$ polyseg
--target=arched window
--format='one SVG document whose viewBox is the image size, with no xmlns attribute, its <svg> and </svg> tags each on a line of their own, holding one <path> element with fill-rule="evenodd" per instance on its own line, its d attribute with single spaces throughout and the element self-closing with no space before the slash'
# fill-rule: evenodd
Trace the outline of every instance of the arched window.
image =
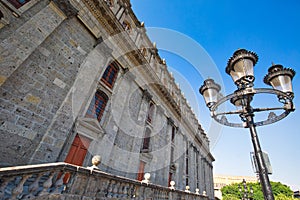
<svg viewBox="0 0 300 200">
<path fill-rule="evenodd" d="M 87 117 L 96 118 L 100 122 L 106 106 L 108 99 L 107 95 L 103 92 L 101 91 L 97 91 L 94 96 L 93 100 L 91 102 L 86 115 Z"/>
<path fill-rule="evenodd" d="M 150 102 L 149 107 L 147 118 L 147 122 L 152 123 L 154 112 L 154 103 L 152 102 Z"/>
<path fill-rule="evenodd" d="M 119 69 L 116 65 L 115 63 L 111 63 L 106 69 L 101 79 L 108 87 L 113 88 L 114 84 L 118 74 Z"/>
</svg>

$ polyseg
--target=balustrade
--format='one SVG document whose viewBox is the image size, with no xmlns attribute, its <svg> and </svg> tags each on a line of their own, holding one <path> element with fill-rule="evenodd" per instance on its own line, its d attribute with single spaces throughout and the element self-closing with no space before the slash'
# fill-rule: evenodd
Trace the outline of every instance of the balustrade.
<svg viewBox="0 0 300 200">
<path fill-rule="evenodd" d="M 96 169 L 89 169 L 65 163 L 51 163 L 47 164 L 33 165 L 24 166 L 0 168 L 0 200 L 17 199 L 75 199 L 79 198 L 98 199 L 138 199 L 142 200 L 147 199 L 159 200 L 172 199 L 172 200 L 179 199 L 192 199 L 203 200 L 208 198 L 204 196 L 177 190 L 172 190 L 166 187 L 152 184 L 141 183 L 141 182 L 123 177 L 121 177 L 106 173 Z"/>
</svg>

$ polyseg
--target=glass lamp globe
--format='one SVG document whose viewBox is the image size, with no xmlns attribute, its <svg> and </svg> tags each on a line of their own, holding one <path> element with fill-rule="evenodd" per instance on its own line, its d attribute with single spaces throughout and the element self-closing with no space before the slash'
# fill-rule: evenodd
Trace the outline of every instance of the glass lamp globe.
<svg viewBox="0 0 300 200">
<path fill-rule="evenodd" d="M 202 96 L 203 94 L 204 99 L 206 103 L 207 107 L 209 107 L 209 108 L 218 101 L 218 99 L 220 96 L 219 92 L 221 88 L 220 85 L 216 84 L 213 79 L 207 79 L 203 82 L 205 83 L 200 87 L 199 91 Z"/>
<path fill-rule="evenodd" d="M 258 57 L 256 53 L 249 51 L 245 49 L 238 49 L 228 61 L 226 69 L 226 73 L 230 75 L 232 78 L 235 84 L 238 86 L 246 87 L 247 83 L 250 85 L 252 85 L 254 81 L 254 77 L 253 68 L 256 63 L 257 63 L 258 59 Z"/>
<path fill-rule="evenodd" d="M 268 69 L 268 73 L 264 78 L 264 83 L 265 83 L 272 86 L 273 88 L 281 91 L 286 93 L 290 93 L 293 94 L 292 84 L 292 80 L 295 75 L 295 71 L 294 70 L 289 68 L 285 68 L 281 65 L 273 65 Z"/>
</svg>

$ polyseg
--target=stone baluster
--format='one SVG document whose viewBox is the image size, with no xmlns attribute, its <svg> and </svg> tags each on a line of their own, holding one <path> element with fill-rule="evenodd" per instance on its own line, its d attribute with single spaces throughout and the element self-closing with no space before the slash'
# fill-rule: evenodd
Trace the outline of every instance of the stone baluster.
<svg viewBox="0 0 300 200">
<path fill-rule="evenodd" d="M 43 187 L 43 189 L 38 196 L 41 196 L 45 195 L 49 193 L 48 190 L 52 185 L 53 182 L 52 181 L 54 174 L 54 172 L 51 172 L 48 179 L 44 182 Z"/>
<path fill-rule="evenodd" d="M 169 193 L 170 192 L 166 191 L 164 193 L 164 199 L 168 199 Z"/>
<path fill-rule="evenodd" d="M 113 187 L 113 182 L 115 181 L 111 180 L 113 181 L 110 181 L 108 186 L 107 193 L 106 197 L 112 197 Z"/>
<path fill-rule="evenodd" d="M 33 183 L 29 185 L 28 190 L 29 194 L 26 195 L 24 199 L 31 199 L 35 197 L 37 195 L 39 187 L 39 182 L 41 178 L 44 174 L 45 173 L 39 173 L 34 179 Z"/>
<path fill-rule="evenodd" d="M 153 195 L 155 199 L 160 199 L 161 194 L 160 196 L 160 190 L 156 189 L 154 189 Z"/>
<path fill-rule="evenodd" d="M 120 190 L 120 194 L 119 192 L 120 196 L 120 197 L 124 198 L 128 197 L 127 196 L 125 191 L 127 191 L 127 190 L 126 186 L 127 188 L 127 183 L 125 182 L 123 183 L 121 183 Z"/>
<path fill-rule="evenodd" d="M 126 198 L 131 197 L 128 195 L 129 189 L 128 191 L 129 187 L 129 184 L 127 183 L 125 184 L 124 184 L 122 192 L 123 192 L 123 197 Z"/>
<path fill-rule="evenodd" d="M 164 196 L 164 199 L 168 199 L 168 192 L 166 191 L 163 192 Z"/>
<path fill-rule="evenodd" d="M 136 192 L 137 196 L 136 198 L 139 200 L 142 200 L 146 198 L 145 192 L 146 194 L 145 189 L 145 187 L 143 186 L 139 187 L 138 187 Z"/>
<path fill-rule="evenodd" d="M 162 190 L 157 190 L 158 195 L 158 199 L 163 199 L 162 196 L 163 198 L 163 194 Z"/>
<path fill-rule="evenodd" d="M 123 198 L 124 196 L 123 189 L 124 191 L 125 183 L 120 183 L 120 185 L 118 189 L 118 196 L 119 198 Z"/>
<path fill-rule="evenodd" d="M 163 189 L 161 192 L 161 199 L 166 199 L 166 193 Z"/>
<path fill-rule="evenodd" d="M 113 197 L 119 197 L 119 192 L 120 182 L 118 182 L 114 185 L 113 192 Z"/>
<path fill-rule="evenodd" d="M 168 193 L 167 199 L 175 199 L 175 193 L 171 191 Z"/>
<path fill-rule="evenodd" d="M 5 190 L 9 182 L 13 180 L 15 177 L 1 177 L 0 181 L 1 179 L 0 194 L 0 199 L 4 199 L 5 195 Z"/>
<path fill-rule="evenodd" d="M 128 191 L 129 197 L 134 198 L 135 198 L 136 194 L 137 187 L 136 189 L 135 185 L 131 184 L 130 185 Z"/>
<path fill-rule="evenodd" d="M 60 194 L 65 188 L 66 187 L 62 188 L 62 187 L 64 183 L 63 182 L 64 177 L 66 173 L 64 172 L 60 172 L 58 176 L 58 178 L 55 183 L 55 189 L 53 193 L 58 194 Z"/>
<path fill-rule="evenodd" d="M 18 185 L 12 190 L 12 194 L 11 198 L 13 199 L 17 199 L 17 196 L 21 194 L 23 191 L 23 186 L 26 181 L 31 175 L 25 175 L 23 176 L 22 177 L 22 178 Z"/>
<path fill-rule="evenodd" d="M 109 180 L 107 179 L 103 179 L 98 182 L 103 184 L 102 185 L 100 188 L 101 189 L 97 194 L 97 196 L 102 197 L 106 197 L 108 193 Z"/>
<path fill-rule="evenodd" d="M 127 193 L 126 196 L 127 194 L 127 198 L 132 198 L 133 196 L 132 184 L 128 184 L 127 187 Z"/>
</svg>

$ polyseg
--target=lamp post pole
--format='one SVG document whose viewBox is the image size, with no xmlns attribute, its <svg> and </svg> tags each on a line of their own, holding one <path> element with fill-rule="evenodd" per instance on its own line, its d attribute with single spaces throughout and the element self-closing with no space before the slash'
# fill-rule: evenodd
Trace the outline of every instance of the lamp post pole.
<svg viewBox="0 0 300 200">
<path fill-rule="evenodd" d="M 247 124 L 250 130 L 251 137 L 253 145 L 255 158 L 256 158 L 258 167 L 259 175 L 261 183 L 264 196 L 265 199 L 270 200 L 274 200 L 274 198 L 271 186 L 268 175 L 268 173 L 265 162 L 264 161 L 262 151 L 260 145 L 259 140 L 254 123 L 253 117 L 253 113 L 251 113 L 246 117 L 247 121 Z"/>
<path fill-rule="evenodd" d="M 264 88 L 253 88 L 255 78 L 253 72 L 253 68 L 258 60 L 256 53 L 243 49 L 238 49 L 228 61 L 226 69 L 226 73 L 231 76 L 238 89 L 235 92 L 224 97 L 220 93 L 221 87 L 215 83 L 213 79 L 209 79 L 205 80 L 199 91 L 203 96 L 207 106 L 211 112 L 211 117 L 221 124 L 228 126 L 234 127 L 249 128 L 253 145 L 255 158 L 257 162 L 259 175 L 265 200 L 274 200 L 274 197 L 269 179 L 268 172 L 261 148 L 256 130 L 256 127 L 274 123 L 286 117 L 291 112 L 295 110 L 293 102 L 294 94 L 292 90 L 292 80 L 295 74 L 294 70 L 289 68 L 285 68 L 281 65 L 273 65 L 269 68 L 268 73 L 264 78 L 265 83 L 272 86 L 274 89 Z M 277 96 L 279 102 L 284 105 L 280 107 L 252 108 L 250 104 L 256 94 L 272 94 Z M 231 111 L 221 112 L 217 109 L 228 100 L 238 109 Z M 269 114 L 267 119 L 257 122 L 254 121 L 254 114 L 257 112 L 266 112 L 271 111 Z M 228 122 L 227 115 L 239 115 L 243 123 Z M 276 115 L 273 111 L 282 111 L 281 115 Z"/>
<path fill-rule="evenodd" d="M 241 200 L 253 200 L 253 190 L 251 185 L 250 187 L 250 191 L 249 191 L 247 186 L 246 181 L 244 178 L 242 182 L 243 186 L 243 190 L 242 187 L 239 185 L 238 184 L 239 191 L 241 195 Z"/>
</svg>

